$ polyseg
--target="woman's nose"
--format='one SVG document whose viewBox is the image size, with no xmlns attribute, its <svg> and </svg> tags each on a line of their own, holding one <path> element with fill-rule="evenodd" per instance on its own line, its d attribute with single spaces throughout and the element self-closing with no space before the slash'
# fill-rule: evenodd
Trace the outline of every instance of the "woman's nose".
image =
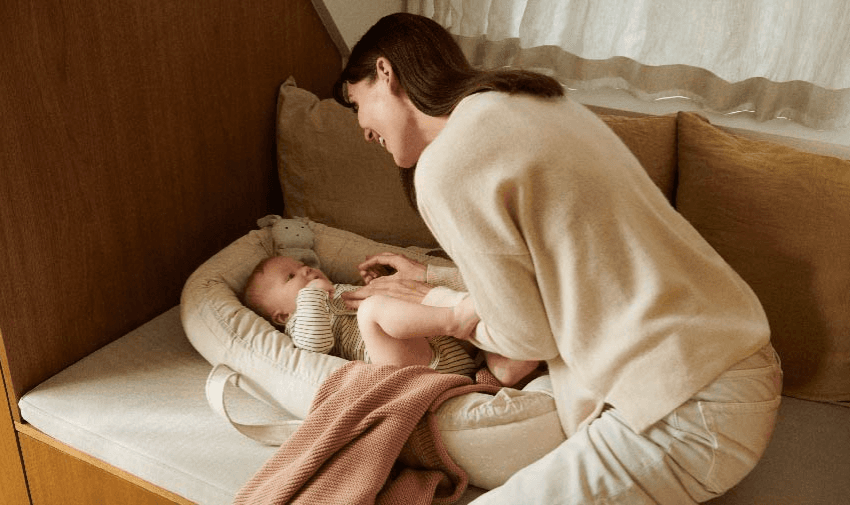
<svg viewBox="0 0 850 505">
<path fill-rule="evenodd" d="M 370 129 L 364 129 L 364 134 L 366 142 L 372 142 L 372 141 L 377 139 L 377 137 L 375 133 Z"/>
</svg>

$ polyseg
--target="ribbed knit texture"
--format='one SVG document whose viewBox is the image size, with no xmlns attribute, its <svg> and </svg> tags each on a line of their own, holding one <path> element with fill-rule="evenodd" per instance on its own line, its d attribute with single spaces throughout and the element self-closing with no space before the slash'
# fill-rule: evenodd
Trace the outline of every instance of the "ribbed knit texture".
<svg viewBox="0 0 850 505">
<path fill-rule="evenodd" d="M 448 398 L 474 391 L 495 392 L 498 387 L 475 384 L 468 377 L 451 374 L 439 374 L 426 367 L 400 367 L 371 365 L 351 361 L 333 373 L 321 386 L 303 425 L 241 489 L 234 500 L 235 505 L 298 504 L 358 505 L 363 504 L 399 505 L 420 504 L 451 504 L 458 500 L 467 487 L 467 474 L 451 460 L 441 442 L 433 413 L 440 404 Z"/>
<path fill-rule="evenodd" d="M 728 369 L 769 343 L 770 329 L 757 295 L 682 215 L 677 212 L 622 141 L 595 114 L 569 99 L 541 99 L 525 94 L 488 92 L 471 95 L 459 103 L 438 135 L 423 151 L 417 163 L 415 182 L 419 210 L 437 240 L 457 266 L 481 321 L 470 341 L 478 348 L 515 359 L 547 361 L 559 418 L 565 434 L 571 436 L 594 419 L 607 404 L 613 406 L 633 431 L 642 433 Z M 427 298 L 436 305 L 452 293 L 444 291 Z M 429 268 L 430 277 L 447 275 Z"/>
</svg>

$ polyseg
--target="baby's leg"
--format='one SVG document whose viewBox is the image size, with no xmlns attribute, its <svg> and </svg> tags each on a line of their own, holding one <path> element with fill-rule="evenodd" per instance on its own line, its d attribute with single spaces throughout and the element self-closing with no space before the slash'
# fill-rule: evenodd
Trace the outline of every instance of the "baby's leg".
<svg viewBox="0 0 850 505">
<path fill-rule="evenodd" d="M 502 385 L 509 387 L 514 385 L 536 369 L 540 363 L 539 361 L 527 361 L 511 359 L 495 353 L 489 352 L 485 352 L 485 360 L 490 371 Z"/>
<path fill-rule="evenodd" d="M 422 365 L 427 366 L 432 360 L 432 350 L 426 337 L 439 335 L 443 325 L 431 311 L 420 311 L 419 308 L 432 309 L 433 308 L 380 295 L 374 295 L 362 301 L 357 313 L 358 323 L 367 351 L 374 364 L 390 364 L 399 366 Z"/>
<path fill-rule="evenodd" d="M 442 335 L 453 335 L 457 330 L 456 317 L 451 307 L 432 307 L 383 295 L 374 295 L 362 301 L 358 313 L 358 319 L 364 317 L 381 328 L 383 332 L 397 339 L 406 339 L 437 336 Z"/>
</svg>

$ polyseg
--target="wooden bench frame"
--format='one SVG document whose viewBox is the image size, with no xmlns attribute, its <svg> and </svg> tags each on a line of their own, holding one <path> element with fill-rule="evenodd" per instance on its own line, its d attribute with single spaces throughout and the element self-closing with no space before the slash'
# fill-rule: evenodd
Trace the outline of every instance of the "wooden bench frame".
<svg viewBox="0 0 850 505">
<path fill-rule="evenodd" d="M 21 396 L 44 380 L 176 304 L 185 279 L 201 262 L 252 227 L 259 216 L 284 211 L 276 170 L 274 119 L 278 86 L 291 74 L 302 87 L 326 98 L 341 67 L 341 56 L 309 0 L 247 0 L 236 2 L 197 2 L 76 0 L 5 1 L 0 8 L 4 26 L 0 39 L 5 50 L 0 53 L 0 233 L 0 366 L 3 376 L 0 418 L 0 503 L 10 505 L 69 503 L 186 503 L 190 502 L 46 436 L 23 421 L 17 406 Z"/>
</svg>

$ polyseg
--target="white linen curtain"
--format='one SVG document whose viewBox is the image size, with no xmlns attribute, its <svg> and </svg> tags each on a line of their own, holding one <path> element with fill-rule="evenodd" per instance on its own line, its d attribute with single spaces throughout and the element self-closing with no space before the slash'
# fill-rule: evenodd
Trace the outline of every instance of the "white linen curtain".
<svg viewBox="0 0 850 505">
<path fill-rule="evenodd" d="M 406 10 L 433 18 L 455 35 L 473 65 L 485 67 L 513 66 L 539 70 L 555 76 L 572 89 L 621 88 L 646 101 L 680 95 L 694 100 L 705 108 L 724 113 L 750 110 L 759 121 L 783 116 L 819 130 L 850 126 L 850 1 L 844 0 L 407 0 Z"/>
</svg>

